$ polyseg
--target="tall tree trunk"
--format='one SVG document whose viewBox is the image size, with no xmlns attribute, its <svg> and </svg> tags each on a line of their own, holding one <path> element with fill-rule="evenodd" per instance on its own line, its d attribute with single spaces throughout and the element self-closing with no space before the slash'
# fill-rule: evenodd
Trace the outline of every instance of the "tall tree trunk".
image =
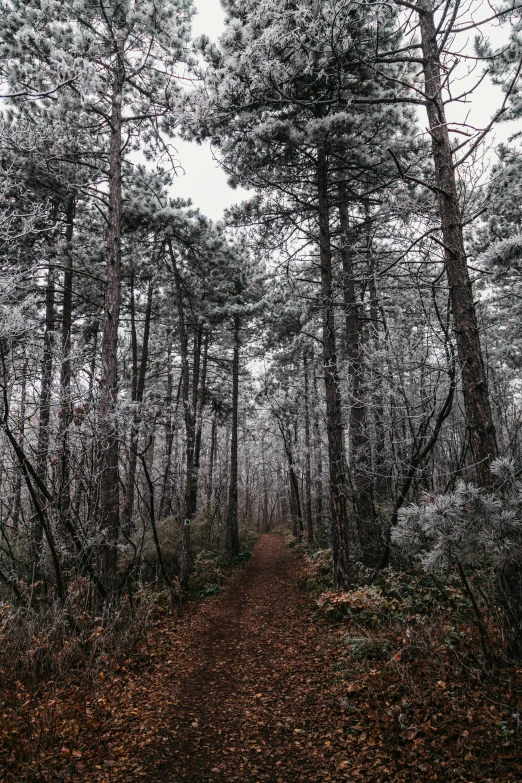
<svg viewBox="0 0 522 783">
<path fill-rule="evenodd" d="M 134 409 L 131 425 L 129 441 L 128 460 L 125 496 L 122 506 L 122 527 L 128 533 L 132 526 L 132 520 L 134 509 L 135 483 L 138 456 L 139 416 Z M 136 406 L 139 371 L 138 360 L 138 350 L 136 316 L 135 275 L 133 267 L 130 274 L 130 319 L 131 341 L 131 401 Z"/>
<path fill-rule="evenodd" d="M 365 388 L 360 325 L 354 279 L 353 258 L 350 246 L 348 205 L 345 184 L 339 182 L 339 211 L 341 235 L 341 251 L 348 371 L 350 382 L 350 426 L 349 430 L 350 458 L 349 463 L 352 473 L 353 495 L 353 503 L 356 513 L 357 530 L 363 561 L 366 565 L 374 565 L 378 562 L 380 538 L 374 503 L 371 464 L 371 456 L 365 400 Z"/>
<path fill-rule="evenodd" d="M 154 466 L 156 439 L 156 416 L 155 414 L 149 425 L 144 427 L 144 438 L 146 451 L 142 463 L 145 473 L 144 490 L 143 495 L 146 500 L 146 505 L 148 514 L 150 520 L 155 519 L 155 510 L 154 505 L 155 501 L 154 492 Z"/>
<path fill-rule="evenodd" d="M 329 459 L 329 474 L 331 521 L 333 560 L 333 581 L 336 588 L 347 588 L 350 581 L 348 518 L 345 491 L 345 460 L 343 443 L 342 408 L 337 362 L 334 311 L 334 298 L 332 278 L 332 260 L 330 236 L 328 195 L 328 165 L 325 141 L 317 147 L 317 182 L 321 285 L 323 351 L 326 393 L 326 411 Z"/>
<path fill-rule="evenodd" d="M 195 404 L 196 420 L 193 467 L 190 491 L 190 507 L 195 515 L 197 507 L 197 501 L 202 439 L 203 419 L 203 412 L 205 404 L 206 385 L 208 358 L 209 335 L 205 333 L 203 338 L 202 357 L 202 363 L 200 375 Z M 197 374 L 194 373 L 194 380 Z M 201 338 L 199 342 L 201 347 Z"/>
<path fill-rule="evenodd" d="M 287 486 L 285 476 L 283 471 L 281 471 L 280 480 L 279 478 L 280 486 L 279 492 L 280 510 L 280 524 L 287 524 L 289 515 L 288 503 Z"/>
<path fill-rule="evenodd" d="M 62 354 L 60 384 L 61 406 L 58 433 L 60 448 L 59 503 L 59 509 L 62 525 L 66 526 L 69 521 L 71 500 L 70 485 L 70 454 L 69 431 L 72 420 L 71 376 L 71 350 L 73 271 L 73 262 L 71 245 L 73 236 L 75 209 L 75 196 L 70 196 L 67 203 L 65 240 L 66 244 L 67 267 L 64 273 L 64 284 L 62 314 L 61 350 Z"/>
<path fill-rule="evenodd" d="M 305 511 L 307 538 L 309 544 L 313 544 L 314 535 L 312 506 L 311 481 L 311 437 L 310 414 L 310 383 L 308 358 L 306 350 L 303 355 L 304 391 L 304 415 L 305 439 Z M 266 504 L 266 487 L 265 489 L 265 506 Z M 263 456 L 263 471 L 264 469 L 264 454 Z"/>
<path fill-rule="evenodd" d="M 418 0 L 417 5 L 420 25 L 427 110 L 432 146 L 444 244 L 445 261 L 462 381 L 462 389 L 467 423 L 477 479 L 480 486 L 487 487 L 492 483 L 490 463 L 497 455 L 496 435 L 489 400 L 486 378 L 470 278 L 468 272 L 456 179 L 442 93 L 441 68 L 432 0 Z"/>
<path fill-rule="evenodd" d="M 99 455 L 100 527 L 104 534 L 104 539 L 100 549 L 99 571 L 102 585 L 109 600 L 114 592 L 117 569 L 117 547 L 120 523 L 119 504 L 118 447 L 118 433 L 116 419 L 117 387 L 117 355 L 121 294 L 121 231 L 122 197 L 121 164 L 122 152 L 122 104 L 124 79 L 123 44 L 119 42 L 112 91 L 112 109 L 110 127 L 109 170 L 109 198 L 107 245 L 107 278 L 105 298 L 105 314 L 102 338 L 99 415 Z"/>
<path fill-rule="evenodd" d="M 49 450 L 50 432 L 51 396 L 52 386 L 54 334 L 55 330 L 55 302 L 54 273 L 53 269 L 49 267 L 46 291 L 45 306 L 45 326 L 41 373 L 41 386 L 36 464 L 35 468 L 38 479 L 43 485 L 47 485 L 47 465 Z M 40 516 L 36 513 L 33 518 L 33 538 L 35 574 L 38 575 L 42 553 L 44 530 Z M 42 496 L 39 501 L 42 505 L 46 502 Z"/>
<path fill-rule="evenodd" d="M 322 447 L 320 420 L 320 410 L 318 388 L 316 371 L 314 366 L 313 373 L 313 409 L 314 413 L 313 418 L 314 452 L 314 486 L 315 490 L 314 497 L 314 508 L 315 530 L 322 530 L 323 512 L 323 470 Z M 314 361 L 312 354 L 312 367 Z"/>
<path fill-rule="evenodd" d="M 262 466 L 263 496 L 262 512 L 263 524 L 263 528 L 266 533 L 269 529 L 268 498 L 268 483 L 266 466 L 265 436 L 263 432 L 261 443 Z"/>
<path fill-rule="evenodd" d="M 239 549 L 238 516 L 238 422 L 239 388 L 240 337 L 240 317 L 237 313 L 234 317 L 233 336 L 234 341 L 232 371 L 232 425 L 230 451 L 230 467 L 228 497 L 228 502 L 225 523 L 225 551 L 231 557 L 238 553 Z"/>
<path fill-rule="evenodd" d="M 166 410 L 165 433 L 165 446 L 164 469 L 161 494 L 158 516 L 160 520 L 170 506 L 171 498 L 170 483 L 171 479 L 170 475 L 172 462 L 172 451 L 174 435 L 174 420 L 172 407 L 173 399 L 173 375 L 172 352 L 172 341 L 169 334 L 168 347 L 167 369 Z M 181 387 L 181 375 L 178 388 L 176 410 L 179 402 Z"/>
<path fill-rule="evenodd" d="M 369 277 L 370 311 L 373 356 L 372 361 L 372 374 L 371 387 L 373 391 L 373 421 L 375 442 L 374 447 L 374 488 L 376 493 L 382 495 L 391 491 L 389 476 L 386 474 L 385 455 L 385 432 L 383 394 L 381 376 L 381 368 L 377 367 L 378 361 L 377 357 L 380 346 L 379 329 L 380 307 L 375 278 L 375 268 L 372 260 Z"/>
<path fill-rule="evenodd" d="M 185 489 L 183 509 L 184 519 L 182 530 L 182 540 L 180 562 L 180 603 L 184 603 L 188 596 L 190 553 L 190 535 L 191 517 L 186 513 L 190 510 L 187 503 L 188 499 L 188 488 L 190 484 L 193 465 L 195 428 L 194 413 L 191 402 L 190 391 L 190 372 L 188 350 L 188 339 L 185 318 L 183 298 L 181 283 L 176 257 L 170 239 L 168 244 L 175 282 L 178 317 L 178 327 L 180 347 L 181 367 L 181 395 L 184 411 L 186 438 L 186 466 Z"/>
<path fill-rule="evenodd" d="M 208 472 L 207 495 L 207 509 L 209 514 L 211 508 L 213 497 L 214 485 L 213 487 L 215 456 L 216 458 L 217 434 L 217 416 L 215 412 L 212 418 L 211 429 L 210 448 Z"/>
<path fill-rule="evenodd" d="M 26 405 L 26 392 L 27 380 L 28 358 L 27 353 L 23 360 L 20 394 L 21 394 L 20 407 L 19 442 L 21 448 L 24 449 L 25 445 L 25 427 Z M 22 471 L 20 465 L 17 471 L 14 490 L 13 509 L 12 517 L 14 530 L 17 531 L 19 526 L 20 513 L 21 509 L 22 479 Z"/>
<path fill-rule="evenodd" d="M 132 364 L 131 387 L 131 398 L 134 403 L 137 398 L 137 391 L 139 370 L 138 357 L 138 344 L 137 337 L 136 314 L 135 279 L 135 272 L 132 267 L 130 274 L 130 312 L 131 334 L 131 354 Z"/>
<path fill-rule="evenodd" d="M 149 350 L 150 328 L 152 311 L 153 289 L 153 283 L 151 279 L 148 286 L 141 357 L 139 373 L 136 372 L 137 366 L 137 347 L 136 350 L 136 362 L 133 358 L 133 376 L 132 389 L 133 401 L 136 406 L 131 425 L 128 468 L 125 499 L 122 511 L 123 526 L 127 531 L 131 529 L 134 509 L 135 488 L 138 448 L 139 435 L 141 420 L 141 405 L 143 401 Z M 132 275 L 131 288 L 131 322 L 134 335 L 133 339 L 137 346 L 137 340 L 135 328 L 135 311 L 133 285 L 133 277 Z"/>
<path fill-rule="evenodd" d="M 202 417 L 205 391 L 208 351 L 208 335 L 203 336 L 203 329 L 200 325 L 194 337 L 193 380 L 191 411 L 191 437 L 187 439 L 187 474 L 185 512 L 186 518 L 192 519 L 196 513 L 202 430 Z M 203 349 L 203 359 L 201 360 L 202 347 Z"/>
<path fill-rule="evenodd" d="M 445 261 L 462 381 L 462 389 L 471 450 L 479 486 L 488 487 L 492 482 L 490 463 L 497 455 L 496 434 L 492 416 L 471 284 L 467 264 L 453 158 L 445 114 L 442 92 L 441 68 L 432 0 L 417 0 L 421 37 L 427 111 L 431 134 L 437 186 L 439 190 L 439 205 L 444 243 Z M 518 566 L 507 564 L 498 575 L 498 588 L 506 619 L 506 633 L 511 653 L 522 660 L 522 572 Z"/>
<path fill-rule="evenodd" d="M 283 440 L 284 449 L 288 467 L 290 498 L 290 503 L 292 511 L 293 521 L 293 532 L 295 536 L 303 536 L 303 517 L 298 478 L 295 469 L 294 459 L 291 434 L 288 424 L 279 419 L 278 420 L 279 427 Z"/>
<path fill-rule="evenodd" d="M 98 499 L 97 494 L 94 489 L 97 483 L 97 474 L 99 465 L 98 446 L 98 416 L 94 417 L 94 438 L 91 439 L 91 444 L 89 450 L 89 457 L 87 457 L 88 451 L 84 449 L 82 455 L 82 461 L 88 459 L 88 486 L 86 481 L 80 480 L 80 490 L 77 495 L 75 506 L 78 514 L 82 500 L 82 493 L 86 490 L 91 490 L 86 492 L 86 518 L 90 525 L 95 515 L 96 504 Z M 93 410 L 94 406 L 95 382 L 100 325 L 98 321 L 95 325 L 94 333 L 92 337 L 92 348 L 87 399 L 87 410 Z M 95 531 L 90 528 L 89 532 L 94 533 Z"/>
</svg>

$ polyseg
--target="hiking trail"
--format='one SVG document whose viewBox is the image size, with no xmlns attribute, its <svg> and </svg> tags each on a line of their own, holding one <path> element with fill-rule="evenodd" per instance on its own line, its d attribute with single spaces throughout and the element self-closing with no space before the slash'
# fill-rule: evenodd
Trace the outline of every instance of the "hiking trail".
<svg viewBox="0 0 522 783">
<path fill-rule="evenodd" d="M 147 765 L 148 780 L 166 783 L 231 783 L 235 781 L 312 781 L 328 777 L 332 730 L 341 714 L 334 692 L 331 672 L 325 664 L 318 628 L 311 618 L 310 602 L 298 590 L 297 581 L 299 566 L 279 535 L 262 535 L 246 567 L 235 574 L 223 593 L 207 603 L 195 618 L 184 647 L 183 677 L 172 695 L 171 716 L 165 716 L 174 734 L 170 742 L 163 745 L 163 758 Z M 337 713 L 325 722 L 325 711 Z"/>
</svg>

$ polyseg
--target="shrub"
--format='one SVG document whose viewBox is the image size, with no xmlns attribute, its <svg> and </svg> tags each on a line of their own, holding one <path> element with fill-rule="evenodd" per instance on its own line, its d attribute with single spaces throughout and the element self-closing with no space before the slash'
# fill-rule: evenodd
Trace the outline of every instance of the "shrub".
<svg viewBox="0 0 522 783">
<path fill-rule="evenodd" d="M 463 482 L 458 482 L 454 491 L 440 496 L 427 496 L 421 505 L 408 505 L 400 511 L 398 524 L 392 531 L 392 542 L 418 556 L 425 572 L 433 572 L 457 564 L 475 566 L 487 563 L 498 572 L 509 566 L 522 563 L 522 482 L 517 478 L 513 462 L 505 459 L 495 461 L 492 465 L 492 471 L 499 480 L 499 488 L 488 492 Z"/>
<path fill-rule="evenodd" d="M 223 568 L 225 564 L 224 556 L 213 552 L 203 550 L 196 555 L 191 576 L 191 588 L 201 597 L 206 597 L 201 595 L 202 591 L 211 586 L 221 588 L 224 576 Z M 209 596 L 214 593 L 208 593 Z"/>
<path fill-rule="evenodd" d="M 245 525 L 241 525 L 239 529 L 239 539 L 240 551 L 243 553 L 249 553 L 253 548 L 259 539 L 259 532 L 252 528 Z"/>
<path fill-rule="evenodd" d="M 372 660 L 380 660 L 389 659 L 391 643 L 387 640 L 377 640 L 367 637 L 352 637 L 346 634 L 344 641 L 352 658 L 357 661 Z"/>
<path fill-rule="evenodd" d="M 496 585 L 497 600 L 502 609 L 509 653 L 522 659 L 522 482 L 511 459 L 500 459 L 491 464 L 491 470 L 497 480 L 497 486 L 487 491 L 459 481 L 454 491 L 440 496 L 426 496 L 423 503 L 406 507 L 399 514 L 398 524 L 392 531 L 392 542 L 418 559 L 425 572 L 430 573 L 454 568 L 459 575 L 474 607 L 483 640 L 485 636 L 485 627 L 464 571 L 465 567 L 485 569 L 491 576 Z"/>
<path fill-rule="evenodd" d="M 327 591 L 320 596 L 317 602 L 318 607 L 325 616 L 331 619 L 338 620 L 345 618 L 356 618 L 364 625 L 370 627 L 380 624 L 388 616 L 399 607 L 399 602 L 395 599 L 390 599 L 383 595 L 379 588 L 371 586 L 369 587 L 360 587 L 355 590 L 345 592 Z"/>
<path fill-rule="evenodd" d="M 219 584 L 211 583 L 205 585 L 199 592 L 199 598 L 203 599 L 220 593 L 222 588 Z"/>
<path fill-rule="evenodd" d="M 0 605 L 0 678 L 6 683 L 17 678 L 24 680 L 37 680 L 41 677 L 51 677 L 57 681 L 72 672 L 81 673 L 84 679 L 91 679 L 111 660 L 118 660 L 132 653 L 145 637 L 160 595 L 147 588 L 141 588 L 134 593 L 132 603 L 123 600 L 115 607 L 108 608 L 103 615 L 95 617 L 87 611 L 89 587 L 88 580 L 79 578 L 69 585 L 68 599 L 65 606 L 54 603 L 35 602 L 31 605 L 13 607 L 7 604 Z M 84 610 L 79 611 L 83 600 Z"/>
</svg>

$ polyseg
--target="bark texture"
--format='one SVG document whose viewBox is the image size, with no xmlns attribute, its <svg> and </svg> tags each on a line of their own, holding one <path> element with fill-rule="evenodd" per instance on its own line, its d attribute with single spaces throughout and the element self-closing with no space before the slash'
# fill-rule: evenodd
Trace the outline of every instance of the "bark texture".
<svg viewBox="0 0 522 783">
<path fill-rule="evenodd" d="M 230 558 L 239 552 L 238 512 L 238 422 L 239 388 L 240 337 L 240 317 L 237 313 L 234 317 L 233 337 L 234 341 L 232 371 L 232 424 L 230 454 L 230 472 L 227 509 L 225 525 L 225 550 Z"/>
<path fill-rule="evenodd" d="M 123 50 L 122 45 L 118 50 L 112 90 L 112 110 L 110 126 L 109 169 L 109 199 L 107 245 L 107 276 L 104 319 L 101 350 L 100 394 L 99 411 L 99 488 L 100 527 L 103 532 L 99 566 L 101 582 L 110 601 L 115 587 L 117 564 L 117 547 L 120 525 L 119 500 L 118 451 L 118 432 L 116 420 L 117 385 L 117 353 L 121 295 L 121 225 L 122 203 L 121 160 L 122 134 L 122 105 L 124 78 Z"/>
<path fill-rule="evenodd" d="M 190 490 L 193 466 L 195 431 L 195 419 L 190 392 L 190 372 L 188 348 L 188 337 L 186 325 L 181 280 L 175 254 L 170 239 L 168 244 L 174 276 L 178 317 L 178 325 L 181 365 L 181 396 L 184 413 L 186 437 L 186 475 L 185 492 L 183 508 L 184 519 L 182 533 L 179 582 L 180 586 L 180 603 L 184 603 L 188 594 L 190 557 L 190 527 L 191 523 Z"/>
<path fill-rule="evenodd" d="M 420 23 L 427 107 L 437 182 L 446 265 L 462 381 L 462 388 L 472 453 L 478 485 L 487 488 L 492 482 L 490 463 L 497 455 L 496 434 L 491 410 L 471 284 L 467 265 L 454 167 L 442 96 L 441 70 L 432 0 L 418 0 L 417 5 Z M 497 574 L 499 596 L 503 606 L 508 644 L 513 657 L 522 659 L 522 572 L 518 566 L 509 563 Z"/>
<path fill-rule="evenodd" d="M 73 416 L 71 390 L 71 340 L 73 297 L 73 261 L 71 244 L 73 237 L 75 210 L 75 201 L 74 196 L 70 196 L 67 202 L 65 239 L 67 251 L 67 263 L 64 275 L 64 285 L 62 309 L 61 358 L 60 389 L 61 398 L 59 428 L 58 434 L 60 453 L 59 499 L 59 509 L 62 525 L 69 524 L 71 500 L 70 489 L 70 455 L 69 432 Z"/>
<path fill-rule="evenodd" d="M 306 351 L 303 356 L 304 392 L 304 407 L 305 451 L 305 508 L 306 532 L 308 543 L 312 545 L 314 538 L 311 485 L 312 483 L 311 468 L 311 435 L 310 412 L 310 384 L 309 361 Z"/>
<path fill-rule="evenodd" d="M 496 435 L 490 405 L 471 282 L 468 271 L 455 171 L 442 94 L 441 68 L 432 0 L 418 0 L 417 6 L 420 24 L 427 110 L 430 129 L 443 237 L 445 250 L 445 261 L 462 381 L 462 389 L 471 447 L 478 484 L 486 488 L 492 481 L 490 463 L 497 455 Z"/>
<path fill-rule="evenodd" d="M 41 386 L 36 464 L 35 470 L 38 480 L 43 486 L 47 486 L 47 466 L 49 453 L 50 431 L 51 397 L 53 369 L 53 353 L 55 330 L 55 285 L 53 268 L 49 268 L 47 282 L 45 302 L 45 326 L 41 373 Z M 39 564 L 42 554 L 44 530 L 41 514 L 36 513 L 33 519 L 33 534 L 34 560 L 37 573 L 39 572 Z M 46 501 L 42 494 L 37 492 L 40 505 L 44 505 Z"/>
<path fill-rule="evenodd" d="M 127 473 L 126 494 L 122 511 L 123 525 L 126 530 L 131 530 L 134 507 L 138 446 L 141 418 L 141 406 L 143 402 L 149 350 L 150 327 L 152 314 L 153 282 L 149 281 L 145 314 L 141 359 L 138 373 L 137 360 L 137 342 L 135 324 L 135 316 L 134 293 L 132 289 L 131 298 L 131 314 L 133 353 L 132 399 L 136 406 L 131 426 L 128 469 Z M 130 286 L 133 290 L 133 280 Z"/>
<path fill-rule="evenodd" d="M 326 392 L 326 425 L 328 441 L 330 502 L 333 558 L 333 579 L 335 588 L 347 588 L 350 582 L 348 519 L 345 489 L 345 461 L 343 441 L 342 414 L 342 406 L 337 362 L 332 271 L 332 259 L 330 235 L 328 194 L 328 167 L 325 143 L 321 143 L 317 150 L 317 181 L 321 290 L 323 354 Z"/>
<path fill-rule="evenodd" d="M 348 206 L 344 185 L 339 185 L 339 213 L 341 233 L 341 252 L 347 362 L 350 385 L 349 410 L 350 419 L 349 436 L 350 454 L 349 465 L 352 473 L 353 501 L 357 530 L 363 563 L 369 566 L 375 565 L 379 558 L 380 540 L 380 533 L 374 505 L 370 442 L 365 401 L 367 394 L 364 371 L 362 337 L 354 280 L 353 253 L 350 244 Z"/>
</svg>

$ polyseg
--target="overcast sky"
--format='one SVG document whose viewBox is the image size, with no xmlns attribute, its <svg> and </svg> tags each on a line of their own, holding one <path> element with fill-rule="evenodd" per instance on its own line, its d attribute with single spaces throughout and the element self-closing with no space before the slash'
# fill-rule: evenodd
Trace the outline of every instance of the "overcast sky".
<svg viewBox="0 0 522 783">
<path fill-rule="evenodd" d="M 230 205 L 241 201 L 249 196 L 248 192 L 242 189 L 233 190 L 228 186 L 226 176 L 214 159 L 209 144 L 199 145 L 177 139 L 175 144 L 180 163 L 184 171 L 180 170 L 179 175 L 174 184 L 174 194 L 181 197 L 190 198 L 202 213 L 215 220 L 222 218 L 223 210 Z M 215 40 L 222 32 L 224 15 L 219 0 L 194 0 L 198 13 L 193 21 L 193 32 L 195 36 L 205 34 Z"/>
<path fill-rule="evenodd" d="M 190 198 L 203 213 L 214 220 L 219 220 L 222 216 L 225 208 L 246 198 L 251 194 L 242 189 L 233 190 L 228 186 L 226 176 L 213 156 L 209 144 L 198 145 L 177 139 L 176 144 L 179 160 L 183 170 L 179 170 L 174 186 L 174 194 L 181 197 Z M 466 121 L 476 127 L 485 127 L 493 114 L 502 104 L 502 93 L 486 78 L 468 103 L 454 104 L 448 110 L 448 119 L 456 121 Z M 224 15 L 219 0 L 194 0 L 198 12 L 193 21 L 193 35 L 205 34 L 215 40 L 222 32 Z M 501 124 L 496 126 L 494 139 L 498 141 L 506 139 L 512 130 L 507 124 Z M 476 76 L 465 77 L 465 60 L 459 67 L 462 80 L 459 85 L 468 89 L 476 80 Z M 490 28 L 486 31 L 493 39 L 495 45 L 499 45 L 505 35 L 500 36 L 497 30 Z M 471 53 L 473 32 L 463 48 Z M 428 122 L 421 120 L 423 129 Z M 456 83 L 454 92 L 459 89 Z"/>
</svg>

